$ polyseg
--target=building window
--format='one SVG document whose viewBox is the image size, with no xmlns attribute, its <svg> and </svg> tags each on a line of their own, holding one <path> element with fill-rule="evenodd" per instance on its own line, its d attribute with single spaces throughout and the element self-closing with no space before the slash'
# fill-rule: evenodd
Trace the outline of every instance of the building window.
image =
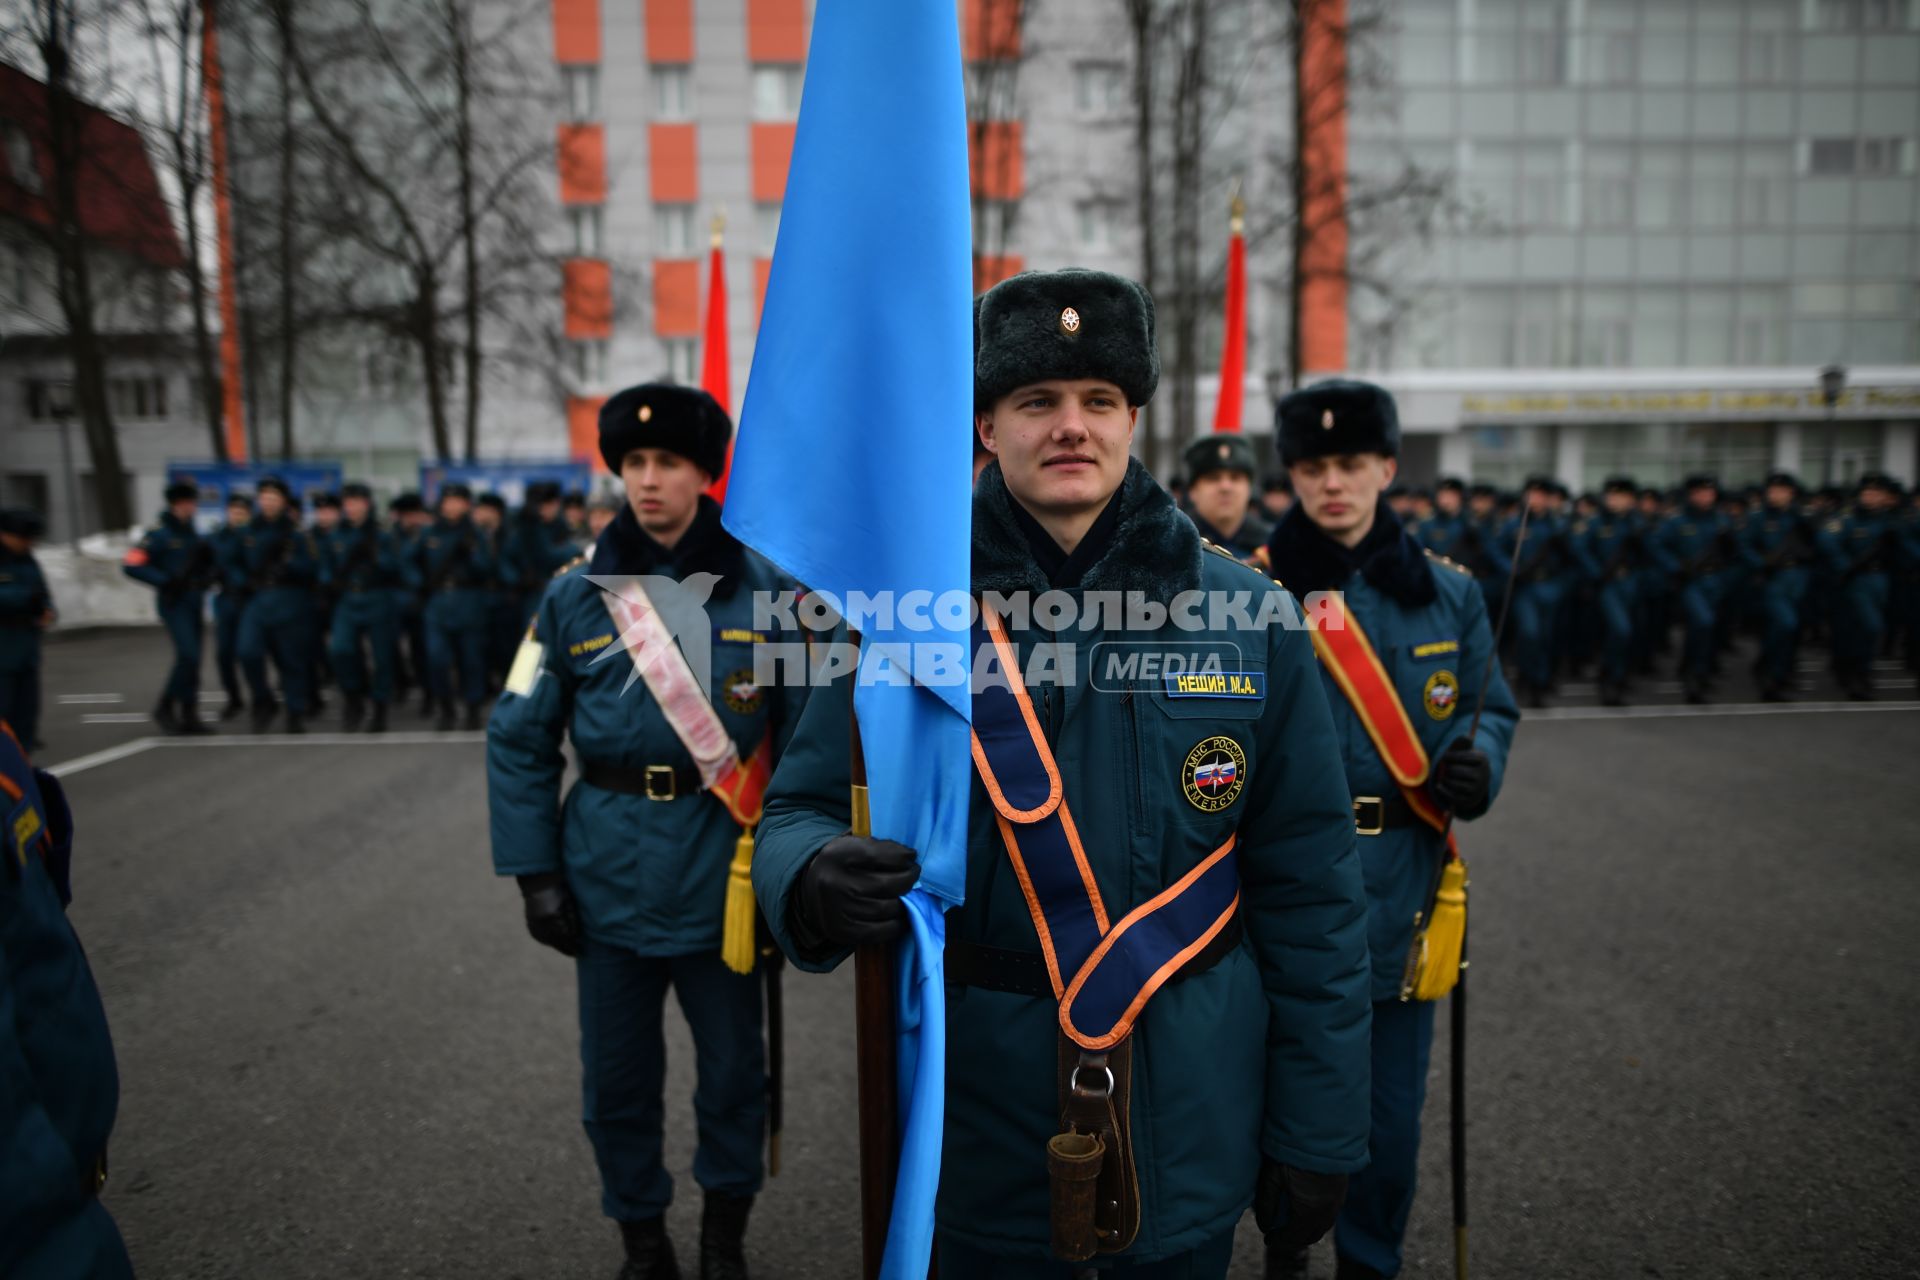
<svg viewBox="0 0 1920 1280">
<path fill-rule="evenodd" d="M 694 206 L 688 204 L 661 204 L 654 207 L 654 244 L 655 256 L 669 259 L 695 257 L 698 251 L 695 230 Z"/>
<path fill-rule="evenodd" d="M 1783 53 L 1780 33 L 1772 30 L 1753 30 L 1746 33 L 1744 44 L 1744 76 L 1749 83 L 1776 83 L 1784 78 Z"/>
<path fill-rule="evenodd" d="M 605 383 L 607 379 L 608 361 L 607 342 L 603 340 L 577 340 L 569 343 L 569 354 L 572 374 L 576 385 L 583 387 L 594 387 Z"/>
<path fill-rule="evenodd" d="M 1839 139 L 1813 139 L 1808 150 L 1807 173 L 1818 176 L 1832 176 L 1852 174 L 1856 166 L 1858 148 L 1855 138 Z"/>
<path fill-rule="evenodd" d="M 1872 177 L 1896 176 L 1907 171 L 1908 139 L 1896 137 L 1860 138 L 1817 138 L 1810 141 L 1806 153 L 1806 172 L 1815 176 L 1842 176 L 1856 174 Z"/>
<path fill-rule="evenodd" d="M 775 251 L 782 208 L 782 204 L 762 202 L 754 204 L 754 237 L 755 250 L 759 257 L 771 258 Z"/>
<path fill-rule="evenodd" d="M 7 246 L 6 261 L 6 276 L 9 302 L 17 306 L 24 307 L 30 305 L 32 280 L 31 267 L 32 263 L 30 246 L 25 242 L 15 242 Z"/>
<path fill-rule="evenodd" d="M 1520 58 L 1519 78 L 1522 83 L 1536 85 L 1558 85 L 1566 82 L 1566 37 L 1560 30 L 1531 30 L 1522 33 L 1519 50 Z"/>
<path fill-rule="evenodd" d="M 654 119 L 661 121 L 685 121 L 691 119 L 690 69 L 684 64 L 654 64 L 650 70 L 654 99 Z"/>
<path fill-rule="evenodd" d="M 1124 111 L 1128 103 L 1130 89 L 1125 66 L 1110 62 L 1081 62 L 1074 66 L 1074 96 L 1076 111 L 1082 118 L 1109 118 Z"/>
<path fill-rule="evenodd" d="M 1861 139 L 1859 171 L 1863 176 L 1893 176 L 1908 171 L 1904 159 L 1907 147 L 1906 140 L 1895 137 Z"/>
<path fill-rule="evenodd" d="M 666 360 L 668 381 L 690 385 L 697 381 L 698 372 L 696 364 L 696 342 L 689 338 L 663 339 L 661 343 Z"/>
<path fill-rule="evenodd" d="M 602 255 L 603 233 L 603 207 L 598 205 L 571 205 L 567 207 L 571 255 L 575 257 L 598 257 Z"/>
<path fill-rule="evenodd" d="M 48 422 L 70 417 L 73 412 L 72 389 L 69 380 L 52 381 L 41 379 L 28 379 L 25 384 L 29 420 L 37 422 Z"/>
<path fill-rule="evenodd" d="M 590 64 L 562 65 L 561 72 L 567 122 L 574 123 L 594 122 L 600 119 L 598 66 Z"/>
<path fill-rule="evenodd" d="M 1775 225 L 1782 220 L 1786 210 L 1785 193 L 1780 179 L 1774 176 L 1749 174 L 1742 180 L 1738 219 L 1742 227 L 1763 227 Z"/>
<path fill-rule="evenodd" d="M 1630 180 L 1624 176 L 1610 175 L 1589 176 L 1587 187 L 1587 215 L 1588 225 L 1595 228 L 1622 228 L 1630 224 L 1632 213 L 1632 192 Z"/>
<path fill-rule="evenodd" d="M 1629 324 L 1625 318 L 1589 318 L 1582 324 L 1581 341 L 1581 364 L 1590 367 L 1618 367 L 1629 363 Z"/>
<path fill-rule="evenodd" d="M 800 65 L 778 64 L 762 64 L 754 67 L 752 73 L 752 117 L 755 121 L 770 122 L 790 121 L 796 119 L 799 111 L 802 87 L 802 69 Z"/>
<path fill-rule="evenodd" d="M 30 193 L 39 194 L 43 188 L 31 138 L 21 126 L 9 123 L 5 129 L 5 149 L 8 168 L 14 182 Z"/>
<path fill-rule="evenodd" d="M 1601 83 L 1611 85 L 1630 85 L 1636 79 L 1637 65 L 1635 37 L 1631 33 L 1613 32 L 1597 32 L 1589 37 L 1595 44 L 1596 79 Z"/>
<path fill-rule="evenodd" d="M 1561 225 L 1560 209 L 1562 180 L 1558 174 L 1528 174 L 1521 179 L 1522 205 L 1521 212 L 1523 224 L 1532 227 L 1555 227 Z"/>
<path fill-rule="evenodd" d="M 167 382 L 162 377 L 141 377 L 137 378 L 114 378 L 108 380 L 109 407 L 115 418 L 121 420 L 162 419 L 167 418 Z"/>
<path fill-rule="evenodd" d="M 1082 201 L 1075 206 L 1078 247 L 1091 251 L 1109 251 L 1114 248 L 1115 239 L 1114 226 L 1115 222 L 1114 207 L 1110 202 L 1102 200 Z"/>
<path fill-rule="evenodd" d="M 1018 63 L 1002 61 L 972 63 L 967 67 L 966 86 L 969 119 L 976 121 L 1004 120 L 1014 116 L 1017 103 L 1017 89 Z"/>
<path fill-rule="evenodd" d="M 1908 0 L 1817 0 L 1813 13 L 1815 28 L 1825 31 L 1886 30 L 1904 30 L 1908 24 Z"/>
</svg>

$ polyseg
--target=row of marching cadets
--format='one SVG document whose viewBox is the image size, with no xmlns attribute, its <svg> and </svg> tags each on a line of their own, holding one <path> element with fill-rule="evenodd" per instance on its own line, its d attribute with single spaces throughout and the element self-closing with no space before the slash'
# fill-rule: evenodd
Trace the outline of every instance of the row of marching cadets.
<svg viewBox="0 0 1920 1280">
<path fill-rule="evenodd" d="M 1097 271 L 1015 275 L 976 304 L 974 428 L 990 459 L 973 488 L 974 595 L 1135 592 L 1164 606 L 1193 589 L 1252 599 L 1279 622 L 1230 614 L 1207 630 L 1082 635 L 1236 653 L 1232 680 L 1185 692 L 1157 679 L 1093 684 L 1091 664 L 975 693 L 976 756 L 965 903 L 947 916 L 947 1090 L 935 1249 L 942 1275 L 1059 1280 L 1108 1270 L 1143 1280 L 1225 1276 L 1238 1220 L 1253 1208 L 1276 1274 L 1304 1275 L 1308 1247 L 1331 1231 L 1346 1280 L 1397 1274 L 1411 1201 L 1434 1006 L 1459 973 L 1465 883 L 1451 822 L 1483 815 L 1497 796 L 1518 714 L 1497 665 L 1482 597 L 1470 575 L 1425 553 L 1383 501 L 1400 444 L 1392 398 L 1366 383 L 1321 384 L 1287 398 L 1281 446 L 1300 498 L 1262 545 L 1271 574 L 1210 543 L 1130 453 L 1135 423 L 1159 381 L 1151 299 L 1136 283 Z M 731 423 L 704 392 L 647 384 L 614 395 L 600 411 L 601 451 L 630 500 L 581 565 L 551 582 L 489 723 L 489 798 L 495 871 L 518 881 L 528 933 L 572 960 L 578 985 L 584 1122 L 623 1247 L 620 1280 L 681 1275 L 665 1214 L 674 1189 L 663 1162 L 662 1009 L 671 988 L 692 1027 L 698 1063 L 694 1178 L 705 1194 L 698 1250 L 702 1280 L 746 1276 L 744 1237 L 768 1122 L 761 1000 L 746 879 L 778 952 L 810 973 L 835 968 L 857 947 L 901 938 L 917 851 L 851 829 L 849 682 L 756 684 L 754 647 L 798 640 L 752 617 L 750 595 L 794 586 L 728 534 L 703 490 L 724 464 Z M 980 635 L 1011 673 L 1049 641 L 1043 610 L 1025 619 L 982 618 Z M 1344 591 L 1310 629 L 1289 591 Z M 710 670 L 691 657 L 712 638 Z M 570 740 L 579 778 L 565 787 Z"/>
<path fill-rule="evenodd" d="M 323 708 L 321 688 L 331 682 L 342 695 L 344 731 L 385 732 L 392 706 L 412 686 L 421 689 L 421 710 L 441 729 L 479 729 L 481 707 L 504 678 L 513 647 L 549 575 L 576 555 L 578 533 L 563 511 L 559 485 L 544 480 L 528 485 L 526 506 L 510 516 L 502 499 L 455 482 L 442 487 L 433 513 L 411 492 L 393 498 L 385 524 L 378 519 L 370 487 L 356 482 L 314 497 L 309 520 L 286 482 L 269 475 L 253 493 L 229 496 L 223 525 L 203 536 L 194 524 L 200 493 L 190 481 L 168 486 L 165 512 L 124 557 L 125 573 L 152 588 L 175 655 L 153 717 L 167 733 L 211 733 L 198 711 L 207 600 L 211 595 L 216 665 L 226 696 L 222 721 L 250 713 L 255 732 L 268 730 L 284 708 L 286 732 L 305 733 L 309 716 Z"/>
</svg>

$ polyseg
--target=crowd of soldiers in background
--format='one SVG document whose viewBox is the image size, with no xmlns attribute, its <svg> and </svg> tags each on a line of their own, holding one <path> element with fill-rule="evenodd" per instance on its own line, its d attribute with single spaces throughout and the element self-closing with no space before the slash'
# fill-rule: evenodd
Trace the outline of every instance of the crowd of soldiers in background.
<svg viewBox="0 0 1920 1280">
<path fill-rule="evenodd" d="M 385 732 L 391 707 L 418 697 L 420 714 L 440 730 L 481 728 L 481 706 L 499 688 L 516 645 L 550 577 L 579 554 L 618 511 L 613 501 L 563 493 L 553 482 L 530 482 L 523 507 L 510 511 L 502 497 L 453 482 L 442 487 L 431 511 L 418 493 L 402 493 L 387 503 L 387 520 L 379 520 L 370 488 L 358 483 L 312 497 L 305 509 L 284 483 L 266 478 L 253 495 L 234 493 L 226 502 L 224 522 L 206 537 L 187 537 L 198 497 L 189 484 L 169 488 L 169 512 L 129 558 L 128 572 L 155 587 L 177 651 L 188 648 L 154 715 L 169 733 L 209 732 L 197 713 L 198 644 L 182 645 L 199 620 L 203 593 L 211 593 L 216 666 L 226 698 L 222 721 L 249 714 L 255 731 L 266 732 L 284 710 L 286 732 L 304 733 L 307 716 L 323 710 L 328 686 L 343 698 L 343 731 Z M 168 607 L 171 598 L 181 616 L 177 627 Z"/>
<path fill-rule="evenodd" d="M 1396 488 L 1387 498 L 1397 516 L 1426 548 L 1471 570 L 1481 586 L 1491 619 L 1511 614 L 1501 645 L 1523 703 L 1540 708 L 1563 681 L 1594 673 L 1603 704 L 1623 706 L 1634 678 L 1651 676 L 1679 633 L 1678 678 L 1688 702 L 1705 702 L 1737 637 L 1750 633 L 1758 642 L 1751 673 L 1762 701 L 1789 701 L 1795 692 L 1802 644 L 1824 644 L 1841 691 L 1854 701 L 1874 698 L 1874 661 L 1891 658 L 1920 673 L 1920 498 L 1883 473 L 1864 474 L 1852 488 L 1807 489 L 1791 474 L 1773 473 L 1756 485 L 1723 489 L 1711 475 L 1694 475 L 1672 490 L 1645 486 L 1626 476 L 1609 477 L 1599 492 L 1576 496 L 1552 477 L 1530 477 L 1518 494 L 1449 478 L 1430 488 Z M 1279 520 L 1292 503 L 1284 477 L 1267 480 L 1254 521 Z M 1265 535 L 1257 530 L 1237 540 L 1257 546 Z"/>
</svg>

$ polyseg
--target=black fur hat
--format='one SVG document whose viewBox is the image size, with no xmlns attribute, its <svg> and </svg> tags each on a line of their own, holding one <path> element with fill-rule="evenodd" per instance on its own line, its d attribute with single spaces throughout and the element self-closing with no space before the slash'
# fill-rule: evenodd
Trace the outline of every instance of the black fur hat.
<svg viewBox="0 0 1920 1280">
<path fill-rule="evenodd" d="M 1307 458 L 1371 452 L 1397 458 L 1401 435 L 1395 403 L 1388 391 L 1372 383 L 1332 378 L 1292 392 L 1279 401 L 1276 417 L 1276 437 L 1283 467 Z"/>
<path fill-rule="evenodd" d="M 165 487 L 164 500 L 168 505 L 182 501 L 197 501 L 199 496 L 197 484 L 190 480 L 183 479 L 172 482 Z"/>
<path fill-rule="evenodd" d="M 370 487 L 366 484 L 361 482 L 349 482 L 342 485 L 339 495 L 341 499 L 355 498 L 370 500 L 372 496 Z"/>
<path fill-rule="evenodd" d="M 1257 472 L 1253 447 L 1246 437 L 1236 432 L 1218 432 L 1196 439 L 1183 452 L 1186 478 L 1189 484 L 1214 471 L 1239 471 L 1252 479 Z"/>
<path fill-rule="evenodd" d="M 636 448 L 661 448 L 684 456 L 709 475 L 717 478 L 724 470 L 733 428 L 730 418 L 713 397 L 701 388 L 665 383 L 647 383 L 617 392 L 599 411 L 599 447 L 608 469 L 618 475 L 623 457 Z"/>
<path fill-rule="evenodd" d="M 1111 273 L 1076 268 L 1049 272 L 1024 272 L 1003 281 L 975 300 L 975 410 L 983 414 L 1005 395 L 1027 384 L 1052 379 L 1105 379 L 1118 386 L 1132 407 L 1147 405 L 1156 390 L 1160 372 L 1155 333 L 1155 311 L 1151 296 L 1136 282 Z"/>
</svg>

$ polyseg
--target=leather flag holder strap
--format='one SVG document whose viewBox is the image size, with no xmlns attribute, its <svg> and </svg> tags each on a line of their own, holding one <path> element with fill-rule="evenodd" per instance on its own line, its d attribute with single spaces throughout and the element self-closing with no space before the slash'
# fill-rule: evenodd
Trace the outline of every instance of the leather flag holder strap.
<svg viewBox="0 0 1920 1280">
<path fill-rule="evenodd" d="M 974 636 L 976 653 L 994 652 L 998 674 L 976 677 L 972 700 L 974 761 L 1040 942 L 1062 1029 L 1058 1072 L 1063 1132 L 1048 1143 L 1055 1254 L 1072 1262 L 1124 1250 L 1132 1244 L 1140 1223 L 1139 1191 L 1129 1135 L 1131 1032 L 1146 1003 L 1225 930 L 1239 909 L 1239 875 L 1233 835 L 1168 888 L 1113 922 L 1107 911 L 1065 796 L 1060 771 L 1019 674 L 1023 668 L 999 618 L 985 608 Z"/>
</svg>

